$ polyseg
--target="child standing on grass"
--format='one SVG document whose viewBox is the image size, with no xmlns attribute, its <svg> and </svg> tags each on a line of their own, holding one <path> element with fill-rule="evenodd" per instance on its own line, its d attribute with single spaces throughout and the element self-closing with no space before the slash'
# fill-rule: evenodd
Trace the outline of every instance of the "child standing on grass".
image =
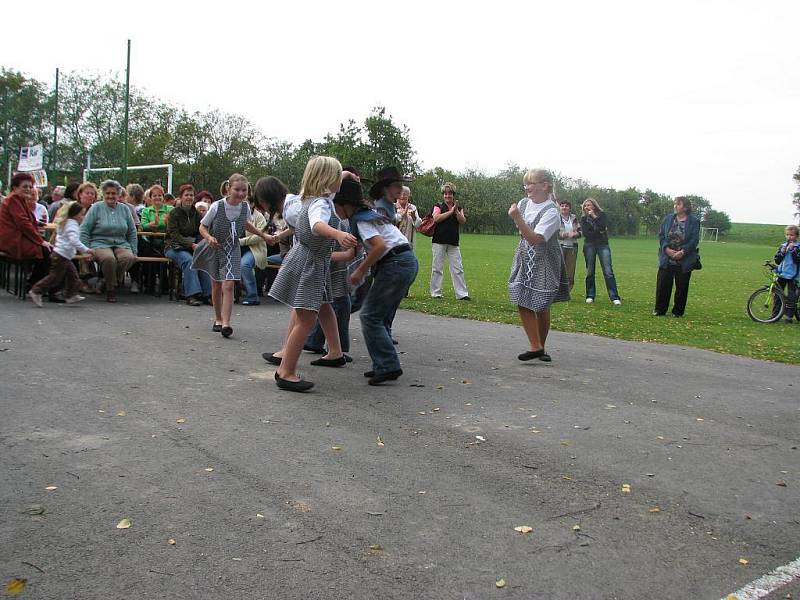
<svg viewBox="0 0 800 600">
<path fill-rule="evenodd" d="M 215 314 L 212 331 L 220 332 L 223 337 L 230 337 L 233 332 L 230 322 L 232 310 L 235 282 L 241 279 L 241 253 L 239 239 L 243 237 L 245 231 L 262 238 L 268 244 L 274 244 L 273 236 L 259 230 L 249 222 L 250 214 L 249 205 L 244 202 L 248 195 L 249 183 L 245 176 L 233 173 L 227 182 L 227 196 L 215 202 L 210 206 L 199 227 L 199 231 L 206 243 L 199 244 L 195 250 L 192 269 L 206 271 L 212 277 L 212 298 Z"/>
<path fill-rule="evenodd" d="M 86 299 L 78 294 L 81 282 L 72 260 L 78 250 L 94 257 L 94 252 L 80 241 L 80 225 L 85 215 L 85 209 L 79 202 L 70 202 L 65 212 L 56 218 L 57 234 L 56 242 L 51 257 L 51 264 L 49 274 L 34 285 L 28 295 L 36 306 L 42 307 L 42 297 L 43 293 L 59 286 L 63 283 L 66 303 L 71 304 Z"/>
<path fill-rule="evenodd" d="M 287 391 L 306 392 L 314 386 L 313 382 L 302 380 L 295 371 L 305 341 L 318 317 L 328 343 L 328 354 L 312 363 L 317 366 L 341 367 L 346 363 L 340 344 L 335 313 L 331 305 L 333 298 L 330 268 L 331 255 L 336 241 L 345 250 L 356 247 L 356 237 L 338 228 L 339 220 L 333 208 L 332 197 L 339 191 L 343 176 L 356 177 L 350 173 L 344 173 L 338 159 L 317 155 L 307 162 L 302 181 L 300 195 L 302 207 L 297 219 L 295 232 L 296 242 L 285 258 L 269 293 L 272 298 L 292 308 L 292 313 L 282 354 L 275 362 L 280 362 L 274 378 L 278 387 Z"/>
<path fill-rule="evenodd" d="M 798 281 L 800 277 L 800 246 L 797 239 L 800 235 L 800 228 L 794 225 L 786 226 L 785 233 L 786 240 L 777 250 L 774 259 L 777 266 L 776 270 L 779 285 L 786 292 L 787 302 L 785 313 L 785 318 L 790 324 L 795 316 L 800 321 L 800 312 L 797 308 L 798 290 Z"/>
</svg>

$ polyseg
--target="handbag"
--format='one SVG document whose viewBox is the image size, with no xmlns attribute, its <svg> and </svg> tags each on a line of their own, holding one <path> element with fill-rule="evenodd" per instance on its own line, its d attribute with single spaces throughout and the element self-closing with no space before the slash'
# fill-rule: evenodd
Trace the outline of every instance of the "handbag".
<svg viewBox="0 0 800 600">
<path fill-rule="evenodd" d="M 417 229 L 419 233 L 428 237 L 432 237 L 434 235 L 437 224 L 433 218 L 432 213 L 430 213 L 423 218 L 421 223 Z"/>
</svg>

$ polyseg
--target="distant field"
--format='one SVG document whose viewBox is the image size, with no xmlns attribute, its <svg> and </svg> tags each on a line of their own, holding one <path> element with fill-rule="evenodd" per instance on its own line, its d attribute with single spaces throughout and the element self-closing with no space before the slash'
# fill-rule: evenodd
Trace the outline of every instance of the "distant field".
<svg viewBox="0 0 800 600">
<path fill-rule="evenodd" d="M 731 230 L 722 240 L 730 243 L 739 242 L 754 244 L 764 244 L 777 247 L 780 242 L 784 240 L 784 228 L 790 223 L 782 224 L 761 224 L 739 223 L 733 223 Z"/>
<path fill-rule="evenodd" d="M 572 302 L 553 305 L 553 329 L 562 331 L 581 332 L 622 339 L 693 346 L 728 353 L 790 363 L 800 363 L 800 324 L 789 325 L 782 323 L 767 325 L 754 323 L 746 315 L 745 304 L 749 294 L 766 280 L 762 264 L 772 256 L 783 235 L 765 243 L 722 243 L 704 242 L 701 246 L 703 269 L 692 276 L 686 315 L 682 319 L 652 316 L 657 265 L 657 242 L 655 238 L 613 239 L 611 243 L 614 268 L 623 305 L 614 308 L 608 299 L 598 264 L 598 293 L 595 305 L 585 305 L 584 266 L 580 255 Z M 507 299 L 507 279 L 518 236 L 462 235 L 462 250 L 467 280 L 473 302 L 455 302 L 448 274 L 445 275 L 445 300 L 433 300 L 429 295 L 431 243 L 429 238 L 420 237 L 416 252 L 420 260 L 420 274 L 402 307 L 423 312 L 473 319 L 517 324 L 516 308 Z M 742 227 L 742 236 L 746 232 L 775 226 Z"/>
</svg>

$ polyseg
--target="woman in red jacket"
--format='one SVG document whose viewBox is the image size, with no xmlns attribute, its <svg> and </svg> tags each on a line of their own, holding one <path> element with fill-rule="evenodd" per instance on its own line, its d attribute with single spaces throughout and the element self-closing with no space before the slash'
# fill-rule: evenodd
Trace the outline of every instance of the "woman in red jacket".
<svg viewBox="0 0 800 600">
<path fill-rule="evenodd" d="M 40 235 L 37 223 L 30 209 L 29 202 L 33 195 L 35 181 L 31 173 L 16 173 L 11 180 L 11 193 L 3 200 L 0 212 L 0 250 L 16 260 L 32 260 L 32 269 L 27 288 L 48 274 L 51 245 Z"/>
</svg>

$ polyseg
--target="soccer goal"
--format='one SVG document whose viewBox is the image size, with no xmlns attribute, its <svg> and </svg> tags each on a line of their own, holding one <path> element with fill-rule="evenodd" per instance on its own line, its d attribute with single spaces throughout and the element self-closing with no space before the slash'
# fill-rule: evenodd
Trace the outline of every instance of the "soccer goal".
<svg viewBox="0 0 800 600">
<path fill-rule="evenodd" d="M 701 227 L 701 241 L 709 241 L 718 242 L 718 235 L 719 231 L 718 228 L 712 227 Z"/>
<path fill-rule="evenodd" d="M 130 166 L 126 167 L 128 171 L 159 170 L 167 170 L 167 180 L 165 188 L 166 193 L 172 193 L 173 175 L 173 164 L 162 164 L 160 165 L 150 165 Z M 122 167 L 114 167 L 96 168 L 92 167 L 83 169 L 83 181 L 86 182 L 92 173 L 103 173 L 122 172 Z"/>
</svg>

